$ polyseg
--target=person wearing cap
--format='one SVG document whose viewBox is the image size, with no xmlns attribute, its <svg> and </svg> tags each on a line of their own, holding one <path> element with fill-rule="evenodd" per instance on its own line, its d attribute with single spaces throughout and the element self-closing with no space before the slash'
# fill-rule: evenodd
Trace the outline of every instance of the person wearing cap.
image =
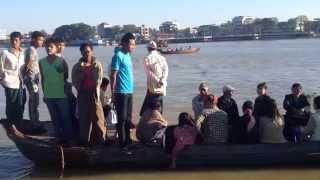
<svg viewBox="0 0 320 180">
<path fill-rule="evenodd" d="M 202 112 L 204 108 L 204 99 L 207 97 L 209 88 L 207 84 L 205 82 L 201 82 L 198 88 L 199 92 L 199 94 L 192 99 L 192 107 L 194 114 L 194 118 L 197 119 Z"/>
<path fill-rule="evenodd" d="M 162 115 L 163 109 L 163 98 L 166 94 L 166 90 L 168 74 L 168 66 L 166 60 L 157 50 L 157 45 L 154 41 L 150 41 L 147 46 L 147 49 L 149 53 L 144 59 L 143 64 L 144 62 L 144 69 L 146 74 L 147 80 L 147 90 L 145 98 L 142 106 L 140 112 L 140 116 L 143 116 L 143 114 L 146 110 L 151 108 L 151 104 L 155 102 L 159 102 L 160 104 L 160 111 Z"/>
<path fill-rule="evenodd" d="M 207 144 L 223 143 L 227 142 L 228 138 L 228 130 L 229 132 L 228 123 L 228 117 L 227 113 L 219 109 L 217 105 L 217 99 L 214 95 L 210 94 L 209 93 L 204 100 L 204 109 L 197 120 L 196 121 L 197 126 L 198 130 L 201 134 L 204 143 Z"/>
<path fill-rule="evenodd" d="M 233 137 L 232 133 L 233 131 L 234 125 L 239 118 L 239 113 L 236 101 L 232 98 L 232 95 L 235 90 L 235 88 L 230 85 L 225 85 L 223 88 L 223 94 L 218 100 L 218 108 L 224 111 L 228 114 L 229 126 L 230 132 L 229 130 L 230 136 L 229 134 L 230 141 L 233 141 Z"/>
<path fill-rule="evenodd" d="M 298 83 L 294 83 L 291 89 L 292 93 L 285 96 L 283 103 L 283 107 L 286 111 L 285 118 L 285 128 L 284 133 L 286 137 L 288 140 L 293 142 L 297 142 L 301 141 L 301 130 L 300 132 L 301 127 L 306 126 L 307 123 L 310 115 L 310 105 L 308 101 L 306 96 L 303 93 L 302 85 Z"/>
</svg>

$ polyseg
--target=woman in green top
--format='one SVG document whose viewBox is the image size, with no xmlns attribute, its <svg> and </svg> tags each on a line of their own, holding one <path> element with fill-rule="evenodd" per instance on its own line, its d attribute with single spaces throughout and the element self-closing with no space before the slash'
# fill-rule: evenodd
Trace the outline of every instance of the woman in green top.
<svg viewBox="0 0 320 180">
<path fill-rule="evenodd" d="M 57 138 L 59 143 L 65 144 L 69 144 L 72 139 L 72 133 L 71 120 L 69 116 L 69 107 L 68 102 L 65 96 L 64 87 L 65 83 L 64 79 L 65 74 L 67 74 L 67 65 L 64 60 L 56 55 L 57 49 L 57 45 L 53 39 L 47 39 L 46 44 L 46 49 L 48 56 L 44 58 L 39 61 L 39 65 L 40 69 L 42 86 L 44 97 L 44 101 L 48 108 L 51 119 L 54 125 L 55 135 Z"/>
</svg>

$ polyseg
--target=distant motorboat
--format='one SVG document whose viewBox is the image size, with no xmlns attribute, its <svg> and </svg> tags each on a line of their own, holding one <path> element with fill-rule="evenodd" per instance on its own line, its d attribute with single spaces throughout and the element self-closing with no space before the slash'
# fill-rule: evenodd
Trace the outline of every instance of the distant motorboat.
<svg viewBox="0 0 320 180">
<path fill-rule="evenodd" d="M 191 54 L 196 53 L 200 51 L 200 48 L 196 48 L 190 47 L 188 48 L 179 48 L 181 49 L 175 48 L 171 48 L 159 49 L 159 51 L 163 54 Z"/>
</svg>

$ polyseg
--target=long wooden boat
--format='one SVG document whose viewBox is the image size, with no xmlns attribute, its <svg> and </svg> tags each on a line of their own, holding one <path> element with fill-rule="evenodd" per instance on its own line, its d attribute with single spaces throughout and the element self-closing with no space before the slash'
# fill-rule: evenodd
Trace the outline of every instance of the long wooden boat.
<svg viewBox="0 0 320 180">
<path fill-rule="evenodd" d="M 166 168 L 170 166 L 171 160 L 169 155 L 162 148 L 153 146 L 148 146 L 137 143 L 130 146 L 128 151 L 124 151 L 116 145 L 110 145 L 103 147 L 63 147 L 58 145 L 53 142 L 53 138 L 45 135 L 39 136 L 33 136 L 25 134 L 14 127 L 6 125 L 6 120 L 1 120 L 0 122 L 4 127 L 7 132 L 8 137 L 14 142 L 21 153 L 27 158 L 34 162 L 36 166 L 44 167 L 48 166 L 53 167 L 64 167 L 68 168 L 77 167 L 101 167 L 106 168 L 110 167 L 141 168 Z M 230 166 L 242 167 L 243 166 L 272 165 L 305 164 L 320 165 L 320 142 L 309 142 L 297 144 L 290 143 L 276 144 L 261 144 L 243 145 L 227 144 L 205 145 L 195 145 L 188 147 L 176 158 L 175 163 L 177 168 L 227 167 Z M 46 128 L 50 131 L 51 123 L 46 123 Z M 168 129 L 172 131 L 173 127 Z"/>
<path fill-rule="evenodd" d="M 200 48 L 194 48 L 178 49 L 173 49 L 165 48 L 167 49 L 162 49 L 158 50 L 161 52 L 159 53 L 166 54 L 191 54 L 196 53 L 200 51 Z"/>
<path fill-rule="evenodd" d="M 34 163 L 36 166 L 43 167 L 68 168 L 85 167 L 126 168 L 151 168 L 168 167 L 171 161 L 167 153 L 162 148 L 154 146 L 147 146 L 137 143 L 131 145 L 125 151 L 117 145 L 108 145 L 101 147 L 66 147 L 60 146 L 55 143 L 53 138 L 46 135 L 37 136 L 31 135 L 27 135 L 20 131 L 15 126 L 7 125 L 6 120 L 1 120 L 1 123 L 5 129 L 9 138 L 14 142 L 16 146 L 23 155 Z M 52 124 L 47 122 L 48 123 L 44 123 L 50 134 Z M 28 124 L 29 121 L 25 121 L 24 124 Z"/>
</svg>

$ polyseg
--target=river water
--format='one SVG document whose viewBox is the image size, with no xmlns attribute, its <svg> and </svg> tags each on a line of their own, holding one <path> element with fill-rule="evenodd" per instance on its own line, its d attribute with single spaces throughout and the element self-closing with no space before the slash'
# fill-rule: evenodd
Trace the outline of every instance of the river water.
<svg viewBox="0 0 320 180">
<path fill-rule="evenodd" d="M 233 42 L 205 43 L 190 44 L 201 49 L 199 53 L 190 55 L 172 55 L 166 56 L 169 67 L 169 75 L 167 93 L 164 102 L 164 115 L 172 125 L 176 123 L 179 112 L 186 111 L 192 113 L 191 106 L 192 97 L 198 93 L 198 86 L 201 81 L 206 81 L 214 95 L 221 95 L 223 85 L 230 84 L 237 89 L 234 96 L 240 110 L 242 103 L 246 100 L 254 100 L 256 93 L 256 85 L 260 82 L 267 82 L 271 96 L 276 99 L 280 109 L 285 94 L 290 93 L 290 88 L 293 82 L 301 82 L 307 95 L 320 92 L 320 80 L 319 76 L 320 64 L 320 39 L 301 39 L 296 40 L 253 41 Z M 225 169 L 205 170 L 190 172 L 142 172 L 111 172 L 98 170 L 65 172 L 63 176 L 67 178 L 100 179 L 142 179 L 159 178 L 174 179 L 178 178 L 191 179 L 235 178 L 242 179 L 275 179 L 279 178 L 284 179 L 320 179 L 320 170 L 315 167 L 299 167 L 295 168 L 283 167 L 281 168 L 255 169 Z M 4 130 L 0 127 L 0 179 L 13 179 L 22 177 L 43 179 L 59 177 L 59 173 L 44 170 L 34 169 L 32 163 L 23 157 L 6 136 Z M 135 85 L 134 104 L 134 121 L 138 122 L 138 115 L 146 90 L 146 78 L 143 70 L 142 59 L 147 54 L 145 46 L 138 46 L 133 55 Z M 94 53 L 103 64 L 105 70 L 109 66 L 113 52 L 113 47 L 94 47 Z M 80 54 L 78 47 L 68 47 L 65 51 L 65 56 L 70 68 L 78 61 Z M 5 118 L 5 100 L 3 88 L 0 88 L 0 116 Z M 40 103 L 40 120 L 49 120 L 48 112 L 43 102 Z M 41 48 L 39 56 L 45 56 L 45 51 Z M 176 46 L 190 46 L 189 44 Z M 25 117 L 28 117 L 26 108 Z M 106 77 L 109 72 L 105 71 Z"/>
</svg>

